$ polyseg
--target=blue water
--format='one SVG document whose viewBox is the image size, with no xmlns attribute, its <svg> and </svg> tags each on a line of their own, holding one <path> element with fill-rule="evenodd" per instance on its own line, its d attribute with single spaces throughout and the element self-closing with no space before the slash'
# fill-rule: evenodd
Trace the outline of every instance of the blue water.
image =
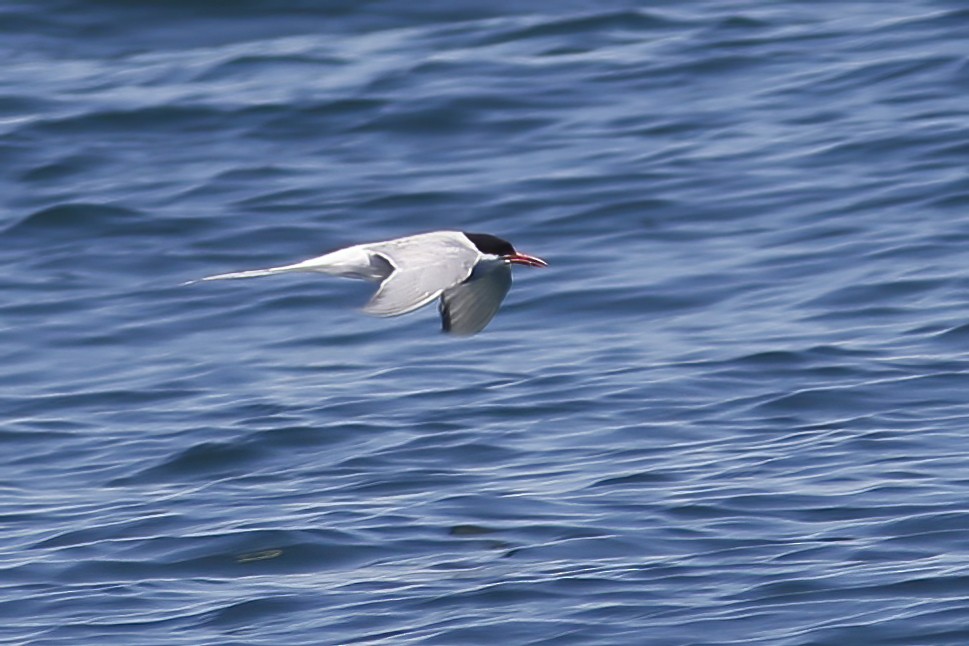
<svg viewBox="0 0 969 646">
<path fill-rule="evenodd" d="M 140 2 L 59 0 L 0 4 L 0 642 L 15 644 L 566 644 L 965 645 L 969 639 L 969 9 L 956 0 L 731 2 Z M 362 282 L 298 275 L 182 286 L 207 274 L 292 262 L 351 244 L 444 228 L 491 232 L 552 263 L 547 270 L 520 269 L 503 310 L 483 333 L 467 340 L 442 335 L 434 307 L 396 320 L 359 314 L 371 288 Z"/>
</svg>

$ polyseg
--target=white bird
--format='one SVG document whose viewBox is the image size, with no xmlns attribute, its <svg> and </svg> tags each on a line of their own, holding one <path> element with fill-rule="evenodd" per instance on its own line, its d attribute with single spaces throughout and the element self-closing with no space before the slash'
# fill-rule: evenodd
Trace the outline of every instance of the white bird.
<svg viewBox="0 0 969 646">
<path fill-rule="evenodd" d="M 519 264 L 537 267 L 547 267 L 545 260 L 515 251 L 511 243 L 492 235 L 451 231 L 436 231 L 379 242 L 352 246 L 294 264 L 271 268 L 227 273 L 205 277 L 202 281 L 256 277 L 289 272 L 315 272 L 379 282 L 379 288 L 364 309 L 367 314 L 388 317 L 409 313 L 439 298 L 443 332 L 461 335 L 472 335 L 482 330 L 496 314 L 511 284 L 511 264 Z"/>
</svg>

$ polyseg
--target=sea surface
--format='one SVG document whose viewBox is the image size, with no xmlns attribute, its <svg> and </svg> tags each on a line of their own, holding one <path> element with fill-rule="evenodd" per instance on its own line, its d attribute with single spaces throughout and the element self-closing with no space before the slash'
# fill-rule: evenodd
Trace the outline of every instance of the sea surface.
<svg viewBox="0 0 969 646">
<path fill-rule="evenodd" d="M 963 0 L 516 2 L 8 0 L 0 9 L 0 644 L 416 645 L 966 645 L 969 639 L 969 8 Z M 515 268 L 515 285 L 491 326 L 471 339 L 442 335 L 435 307 L 390 320 L 362 315 L 371 285 L 324 276 L 296 275 L 184 285 L 204 275 L 294 262 L 348 245 L 439 229 L 490 232 L 551 263 L 548 269 Z"/>
</svg>

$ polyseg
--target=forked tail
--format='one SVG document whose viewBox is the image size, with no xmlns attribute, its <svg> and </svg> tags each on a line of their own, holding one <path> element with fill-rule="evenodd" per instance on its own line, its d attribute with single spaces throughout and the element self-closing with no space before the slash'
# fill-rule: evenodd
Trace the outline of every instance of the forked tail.
<svg viewBox="0 0 969 646">
<path fill-rule="evenodd" d="M 296 263 L 298 264 L 270 268 L 262 269 L 233 272 L 209 276 L 199 279 L 188 281 L 181 285 L 188 285 L 206 281 L 230 279 L 249 278 L 296 271 L 305 271 L 309 270 L 304 263 Z"/>
<path fill-rule="evenodd" d="M 393 272 L 394 266 L 387 259 L 360 246 L 354 246 L 293 264 L 269 268 L 234 272 L 214 275 L 185 283 L 190 284 L 206 281 L 257 277 L 289 272 L 315 272 L 338 276 L 376 281 L 381 281 Z"/>
<path fill-rule="evenodd" d="M 294 270 L 290 267 L 278 267 L 272 268 L 232 272 L 205 277 L 199 280 L 204 281 L 230 279 L 257 277 L 290 271 Z"/>
</svg>

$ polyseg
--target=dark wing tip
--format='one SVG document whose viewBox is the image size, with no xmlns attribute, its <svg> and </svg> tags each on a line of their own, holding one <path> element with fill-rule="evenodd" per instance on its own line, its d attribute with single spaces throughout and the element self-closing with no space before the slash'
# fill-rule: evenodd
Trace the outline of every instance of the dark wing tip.
<svg viewBox="0 0 969 646">
<path fill-rule="evenodd" d="M 439 310 L 442 322 L 442 332 L 447 333 L 451 331 L 452 324 L 450 308 L 442 294 L 440 301 Z"/>
</svg>

